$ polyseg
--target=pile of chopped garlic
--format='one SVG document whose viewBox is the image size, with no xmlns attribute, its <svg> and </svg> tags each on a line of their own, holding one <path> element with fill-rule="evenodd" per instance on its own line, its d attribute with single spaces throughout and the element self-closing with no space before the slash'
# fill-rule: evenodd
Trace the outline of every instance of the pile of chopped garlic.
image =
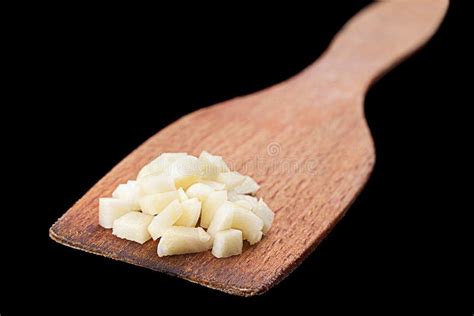
<svg viewBox="0 0 474 316">
<path fill-rule="evenodd" d="M 262 199 L 258 199 L 254 196 L 259 186 L 252 178 L 230 170 L 221 156 L 216 156 L 203 151 L 198 158 L 184 153 L 164 153 L 140 170 L 136 180 L 118 185 L 111 197 L 99 198 L 99 224 L 106 229 L 112 228 L 115 236 L 142 244 L 151 239 L 155 240 L 160 239 L 157 249 L 159 257 L 165 256 L 206 251 L 210 249 L 215 257 L 222 258 L 241 254 L 244 239 L 252 245 L 260 241 L 270 228 L 274 218 L 274 213 Z"/>
</svg>

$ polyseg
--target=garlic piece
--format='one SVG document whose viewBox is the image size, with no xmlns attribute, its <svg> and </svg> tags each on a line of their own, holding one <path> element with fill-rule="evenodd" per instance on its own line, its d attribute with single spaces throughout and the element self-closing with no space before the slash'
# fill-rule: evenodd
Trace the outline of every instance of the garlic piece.
<svg viewBox="0 0 474 316">
<path fill-rule="evenodd" d="M 149 175 L 139 179 L 138 181 L 141 191 L 143 195 L 149 195 L 159 193 L 174 191 L 176 190 L 175 184 L 173 178 L 169 176 L 159 175 Z"/>
<path fill-rule="evenodd" d="M 129 201 L 131 204 L 131 210 L 136 211 L 140 210 L 140 206 L 138 202 L 139 199 L 141 195 L 141 191 L 137 181 L 129 181 L 125 184 L 122 184 L 118 185 L 116 189 L 113 191 L 112 196 L 114 198 L 125 200 Z"/>
<path fill-rule="evenodd" d="M 118 199 L 114 198 L 99 198 L 99 224 L 103 227 L 108 229 L 113 227 L 113 222 L 120 217 L 133 210 L 133 203 L 127 200 Z"/>
<path fill-rule="evenodd" d="M 215 211 L 227 200 L 227 191 L 215 191 L 210 193 L 208 197 L 202 206 L 201 220 L 200 225 L 204 228 L 208 228 L 211 221 L 214 216 Z"/>
<path fill-rule="evenodd" d="M 223 172 L 222 174 L 221 172 L 217 178 L 217 181 L 226 185 L 226 190 L 230 191 L 242 184 L 245 180 L 245 176 L 244 176 L 237 172 Z"/>
<path fill-rule="evenodd" d="M 179 195 L 177 191 L 167 192 L 159 193 L 142 197 L 139 200 L 139 202 L 142 212 L 152 215 L 158 214 L 162 211 L 173 201 L 179 199 Z"/>
<path fill-rule="evenodd" d="M 157 249 L 158 256 L 162 257 L 165 256 L 200 252 L 208 250 L 212 247 L 212 243 L 211 236 L 200 227 L 196 228 L 176 226 L 170 228 L 164 233 L 159 242 Z"/>
<path fill-rule="evenodd" d="M 171 164 L 179 158 L 187 156 L 187 153 L 163 153 L 151 162 L 142 168 L 138 174 L 137 179 L 153 174 L 160 174 L 169 168 Z"/>
<path fill-rule="evenodd" d="M 261 240 L 262 236 L 263 221 L 256 215 L 252 212 L 246 209 L 234 204 L 234 215 L 233 219 L 232 228 L 238 229 L 242 231 L 244 240 L 248 240 L 251 245 Z"/>
<path fill-rule="evenodd" d="M 212 180 L 216 179 L 221 172 L 229 172 L 230 170 L 221 156 L 212 155 L 205 151 L 200 154 L 199 159 L 201 168 L 202 176 L 205 179 Z"/>
<path fill-rule="evenodd" d="M 248 176 L 245 176 L 245 180 L 241 184 L 236 187 L 235 187 L 234 191 L 238 194 L 254 194 L 258 191 L 260 187 L 254 179 Z"/>
<path fill-rule="evenodd" d="M 113 235 L 114 235 L 120 238 L 130 240 L 142 244 L 152 238 L 148 231 L 148 227 L 152 220 L 153 216 L 139 212 L 134 211 L 126 214 L 115 220 L 113 224 Z"/>
<path fill-rule="evenodd" d="M 216 211 L 207 231 L 213 238 L 217 232 L 227 230 L 231 228 L 233 223 L 234 205 L 232 202 L 224 202 Z"/>
<path fill-rule="evenodd" d="M 182 202 L 181 206 L 183 210 L 183 213 L 174 225 L 179 226 L 195 227 L 199 219 L 201 212 L 201 208 L 202 204 L 197 198 L 193 198 Z"/>
<path fill-rule="evenodd" d="M 214 192 L 213 188 L 205 184 L 201 183 L 196 183 L 192 185 L 186 190 L 187 197 L 192 198 L 197 198 L 202 202 L 206 200 L 210 193 Z"/>
<path fill-rule="evenodd" d="M 148 230 L 154 241 L 159 238 L 160 238 L 166 230 L 173 226 L 182 215 L 183 214 L 183 210 L 179 201 L 175 200 L 169 204 L 162 212 L 155 216 L 148 227 Z"/>
<path fill-rule="evenodd" d="M 221 231 L 215 234 L 212 250 L 212 253 L 215 257 L 220 258 L 224 258 L 232 256 L 241 254 L 243 245 L 242 233 L 240 230 L 232 229 L 228 229 L 230 230 Z"/>
<path fill-rule="evenodd" d="M 251 210 L 263 221 L 263 227 L 262 231 L 265 235 L 271 227 L 274 219 L 275 214 L 274 213 L 263 200 L 261 197 L 260 199 L 257 206 Z"/>
<path fill-rule="evenodd" d="M 163 174 L 171 176 L 174 180 L 177 188 L 181 187 L 184 189 L 186 189 L 191 185 L 195 183 L 200 179 L 201 173 L 200 164 L 199 160 L 195 157 L 187 155 L 189 156 L 185 156 L 177 158 L 176 161 L 171 164 L 167 170 Z"/>
</svg>

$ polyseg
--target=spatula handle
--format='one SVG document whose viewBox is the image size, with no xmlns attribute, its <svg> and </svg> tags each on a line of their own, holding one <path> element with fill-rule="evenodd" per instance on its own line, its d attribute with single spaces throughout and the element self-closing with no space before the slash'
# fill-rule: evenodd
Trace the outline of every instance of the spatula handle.
<svg viewBox="0 0 474 316">
<path fill-rule="evenodd" d="M 450 0 L 392 0 L 374 3 L 359 13 L 350 20 L 335 37 L 325 54 L 313 65 L 308 68 L 308 75 L 321 78 L 321 71 L 343 86 L 350 86 L 365 92 L 372 82 L 408 55 L 422 46 L 434 34 L 444 17 Z"/>
</svg>

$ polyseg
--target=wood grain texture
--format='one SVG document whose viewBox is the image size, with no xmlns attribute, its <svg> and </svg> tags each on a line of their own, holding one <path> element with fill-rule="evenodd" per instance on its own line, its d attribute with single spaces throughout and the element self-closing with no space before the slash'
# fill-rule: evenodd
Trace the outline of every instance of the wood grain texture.
<svg viewBox="0 0 474 316">
<path fill-rule="evenodd" d="M 317 245 L 343 215 L 365 184 L 372 170 L 375 158 L 373 142 L 364 118 L 363 101 L 365 93 L 372 81 L 428 40 L 441 22 L 448 4 L 447 0 L 417 0 L 413 1 L 390 1 L 373 4 L 350 21 L 337 36 L 325 54 L 316 62 L 294 78 L 258 93 L 230 100 L 195 112 L 183 117 L 156 134 L 117 165 L 65 213 L 50 229 L 50 236 L 56 241 L 68 246 L 177 276 L 228 293 L 247 296 L 263 293 L 287 276 Z M 109 196 L 117 185 L 135 177 L 142 166 L 163 152 L 186 152 L 197 155 L 203 150 L 224 156 L 232 168 L 255 178 L 262 185 L 258 196 L 263 196 L 276 213 L 274 225 L 261 242 L 251 247 L 246 246 L 242 255 L 224 259 L 216 259 L 208 252 L 196 254 L 159 258 L 156 253 L 157 242 L 150 241 L 143 245 L 119 239 L 98 225 L 98 197 Z"/>
</svg>

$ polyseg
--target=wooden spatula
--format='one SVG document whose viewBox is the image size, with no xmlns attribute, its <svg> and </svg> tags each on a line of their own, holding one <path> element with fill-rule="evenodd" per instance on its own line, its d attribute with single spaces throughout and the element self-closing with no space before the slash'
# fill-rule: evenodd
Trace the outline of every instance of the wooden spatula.
<svg viewBox="0 0 474 316">
<path fill-rule="evenodd" d="M 189 114 L 157 133 L 117 165 L 51 227 L 50 237 L 61 244 L 173 275 L 228 293 L 247 296 L 263 293 L 279 282 L 301 263 L 343 215 L 364 185 L 373 168 L 375 159 L 373 142 L 364 117 L 363 104 L 365 94 L 370 84 L 384 72 L 425 43 L 439 26 L 447 9 L 448 0 L 402 0 L 375 3 L 356 15 L 339 33 L 323 56 L 300 74 L 282 83 L 254 94 L 233 99 Z M 157 242 L 150 241 L 143 245 L 116 238 L 111 233 L 98 225 L 98 197 L 110 196 L 116 186 L 136 177 L 138 171 L 149 161 L 163 152 L 186 152 L 197 155 L 203 150 L 223 156 L 233 168 L 255 178 L 262 186 L 259 193 L 276 212 L 274 226 L 259 244 L 245 248 L 242 255 L 224 259 L 215 259 L 210 252 L 161 258 L 156 255 Z"/>
</svg>

